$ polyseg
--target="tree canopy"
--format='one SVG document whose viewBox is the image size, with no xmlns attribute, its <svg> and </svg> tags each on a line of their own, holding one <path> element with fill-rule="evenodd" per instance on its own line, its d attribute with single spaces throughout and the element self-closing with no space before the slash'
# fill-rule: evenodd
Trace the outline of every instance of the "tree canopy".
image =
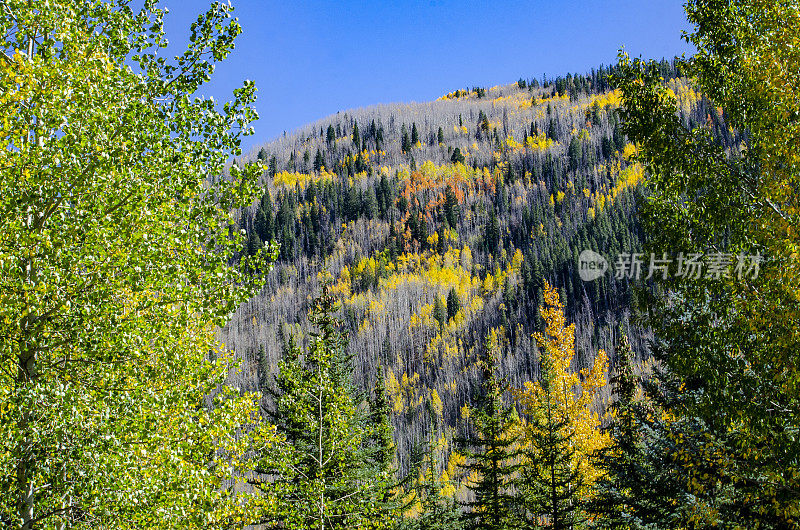
<svg viewBox="0 0 800 530">
<path fill-rule="evenodd" d="M 232 230 L 234 210 L 251 202 L 260 166 L 230 167 L 229 177 L 222 177 L 229 157 L 240 154 L 240 139 L 251 132 L 255 84 L 246 81 L 221 111 L 213 101 L 191 96 L 209 79 L 215 64 L 228 56 L 241 29 L 227 4 L 216 3 L 192 24 L 189 47 L 172 62 L 160 55 L 166 43 L 162 22 L 164 11 L 148 0 L 138 12 L 128 2 L 4 2 L 0 16 L 0 100 L 4 110 L 0 133 L 0 408 L 0 490 L 0 520 L 14 528 L 98 528 L 214 527 L 237 518 L 229 502 L 231 472 L 240 443 L 235 430 L 253 419 L 254 400 L 224 385 L 232 360 L 215 338 L 215 329 L 261 285 L 247 270 L 266 267 L 267 249 L 236 261 L 244 244 L 244 235 Z"/>
<path fill-rule="evenodd" d="M 798 166 L 800 54 L 795 44 L 800 36 L 800 12 L 796 2 L 692 0 L 685 9 L 696 30 L 687 37 L 698 50 L 682 67 L 713 105 L 704 124 L 686 124 L 677 117 L 677 99 L 662 80 L 656 64 L 621 56 L 619 85 L 622 92 L 624 132 L 638 145 L 637 157 L 648 171 L 648 184 L 653 193 L 642 214 L 653 250 L 717 255 L 724 257 L 722 273 L 662 282 L 663 292 L 651 305 L 658 340 L 654 352 L 662 367 L 650 395 L 661 408 L 660 445 L 675 448 L 662 459 L 662 471 L 673 476 L 679 509 L 661 524 L 782 528 L 796 525 L 800 514 L 800 448 L 797 435 L 800 372 L 797 368 L 800 262 L 798 255 Z"/>
</svg>

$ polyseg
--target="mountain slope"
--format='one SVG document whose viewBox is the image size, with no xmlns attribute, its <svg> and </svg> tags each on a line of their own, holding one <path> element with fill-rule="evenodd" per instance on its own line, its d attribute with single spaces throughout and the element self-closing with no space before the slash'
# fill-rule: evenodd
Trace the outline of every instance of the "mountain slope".
<svg viewBox="0 0 800 530">
<path fill-rule="evenodd" d="M 590 366 L 599 347 L 613 353 L 614 331 L 621 321 L 640 355 L 648 333 L 630 324 L 631 284 L 627 278 L 615 279 L 613 272 L 594 282 L 582 282 L 576 267 L 578 253 L 589 248 L 608 257 L 642 250 L 635 205 L 640 192 L 641 168 L 628 160 L 633 150 L 621 134 L 617 116 L 618 94 L 609 89 L 609 70 L 602 68 L 586 76 L 569 76 L 552 80 L 522 80 L 512 85 L 456 91 L 430 103 L 377 106 L 335 114 L 264 146 L 254 154 L 266 163 L 263 199 L 241 214 L 241 227 L 250 233 L 249 252 L 272 238 L 281 244 L 280 259 L 261 294 L 240 308 L 222 334 L 224 342 L 245 360 L 240 384 L 251 389 L 267 384 L 287 337 L 304 338 L 306 305 L 327 277 L 342 304 L 340 316 L 349 332 L 357 382 L 365 389 L 373 388 L 375 377 L 384 376 L 395 414 L 393 419 L 401 469 L 405 469 L 429 427 L 421 412 L 432 409 L 450 440 L 459 428 L 462 406 L 475 398 L 478 374 L 474 363 L 489 331 L 496 328 L 503 339 L 500 373 L 515 387 L 537 377 L 538 351 L 530 335 L 541 327 L 539 309 L 545 279 L 559 288 L 578 333 L 574 369 Z M 679 99 L 685 122 L 709 122 L 717 134 L 728 134 L 717 114 L 680 76 L 671 63 L 662 62 L 662 73 Z"/>
</svg>

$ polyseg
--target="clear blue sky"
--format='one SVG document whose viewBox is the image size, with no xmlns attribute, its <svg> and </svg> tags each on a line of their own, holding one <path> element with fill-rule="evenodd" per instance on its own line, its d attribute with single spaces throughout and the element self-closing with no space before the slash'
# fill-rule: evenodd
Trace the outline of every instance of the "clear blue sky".
<svg viewBox="0 0 800 530">
<path fill-rule="evenodd" d="M 254 79 L 258 88 L 256 135 L 247 139 L 243 151 L 336 111 L 378 103 L 428 101 L 459 88 L 505 84 L 517 79 L 585 72 L 598 65 L 615 63 L 618 49 L 624 45 L 628 53 L 656 59 L 692 50 L 680 37 L 681 30 L 689 29 L 680 0 L 474 1 L 434 0 L 391 1 L 231 0 L 243 29 L 233 54 L 219 66 L 204 93 L 225 101 L 244 79 Z M 162 5 L 171 8 L 165 24 L 171 44 L 185 43 L 191 21 L 210 4 L 210 0 L 164 0 Z"/>
</svg>

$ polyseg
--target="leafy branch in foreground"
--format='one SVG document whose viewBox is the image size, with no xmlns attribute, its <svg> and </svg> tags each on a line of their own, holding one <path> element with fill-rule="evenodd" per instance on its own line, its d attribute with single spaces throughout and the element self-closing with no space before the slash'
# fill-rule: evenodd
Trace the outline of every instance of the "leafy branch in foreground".
<svg viewBox="0 0 800 530">
<path fill-rule="evenodd" d="M 0 6 L 0 144 L 0 434 L 0 490 L 0 519 L 11 528 L 113 528 L 216 527 L 242 520 L 229 487 L 245 440 L 234 435 L 240 427 L 254 420 L 254 399 L 224 386 L 232 364 L 215 339 L 215 330 L 261 283 L 243 272 L 257 265 L 266 271 L 269 248 L 231 267 L 243 244 L 242 235 L 231 231 L 234 210 L 252 202 L 259 165 L 231 169 L 229 178 L 217 179 L 256 119 L 254 83 L 246 81 L 220 113 L 212 101 L 192 97 L 232 49 L 240 28 L 227 4 L 215 3 L 193 23 L 188 49 L 172 61 L 158 55 L 166 44 L 162 21 L 165 11 L 148 0 L 138 12 L 126 1 L 53 2 L 1 2 Z"/>
<path fill-rule="evenodd" d="M 686 252 L 703 252 L 708 249 L 734 257 L 743 252 L 764 257 L 753 275 L 722 274 L 718 277 L 660 282 L 664 295 L 651 303 L 652 324 L 659 338 L 653 350 L 660 368 L 647 394 L 662 409 L 650 425 L 657 428 L 660 474 L 673 481 L 672 508 L 658 523 L 664 526 L 776 528 L 796 527 L 800 514 L 800 442 L 797 427 L 800 418 L 799 369 L 800 261 L 798 257 L 798 206 L 800 117 L 800 52 L 795 44 L 800 36 L 800 12 L 797 2 L 691 0 L 685 9 L 696 30 L 687 37 L 698 51 L 683 67 L 712 104 L 707 123 L 691 128 L 676 118 L 676 101 L 657 73 L 656 64 L 621 56 L 617 80 L 623 99 L 622 117 L 625 133 L 638 145 L 638 157 L 648 172 L 647 184 L 652 193 L 643 210 L 643 221 L 652 250 L 680 249 Z M 734 145 L 726 145 L 709 124 L 723 118 Z"/>
</svg>

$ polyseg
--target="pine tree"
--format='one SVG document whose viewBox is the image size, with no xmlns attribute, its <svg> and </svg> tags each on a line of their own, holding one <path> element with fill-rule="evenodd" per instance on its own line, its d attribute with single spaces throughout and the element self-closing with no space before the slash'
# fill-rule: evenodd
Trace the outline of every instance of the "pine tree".
<svg viewBox="0 0 800 530">
<path fill-rule="evenodd" d="M 518 515 L 518 498 L 515 492 L 516 473 L 519 467 L 518 461 L 520 457 L 518 421 L 515 411 L 505 404 L 503 397 L 508 388 L 506 382 L 497 376 L 499 341 L 497 329 L 492 329 L 487 339 L 483 358 L 478 362 L 482 373 L 481 395 L 478 401 L 478 407 L 469 407 L 469 418 L 472 428 L 472 435 L 460 441 L 465 449 L 460 453 L 468 459 L 464 467 L 469 475 L 477 478 L 466 487 L 474 493 L 474 500 L 461 503 L 468 511 L 463 515 L 467 528 L 486 530 L 503 530 L 519 528 L 522 522 Z"/>
<path fill-rule="evenodd" d="M 304 352 L 290 339 L 279 366 L 274 385 L 268 390 L 274 403 L 264 411 L 285 441 L 281 459 L 266 458 L 255 485 L 280 506 L 280 523 L 303 528 L 351 528 L 365 525 L 369 519 L 380 516 L 380 507 L 375 499 L 385 499 L 385 490 L 388 486 L 387 473 L 388 448 L 385 413 L 385 400 L 376 399 L 372 407 L 364 406 L 365 399 L 357 393 L 351 379 L 352 367 L 351 356 L 346 353 L 346 339 L 336 329 L 337 323 L 334 319 L 335 304 L 326 284 L 321 295 L 312 302 L 308 320 L 318 329 L 312 333 L 309 346 Z"/>
<path fill-rule="evenodd" d="M 353 143 L 356 149 L 358 150 L 360 145 L 360 136 L 357 122 L 355 122 L 353 127 L 352 138 Z"/>
<path fill-rule="evenodd" d="M 490 212 L 488 221 L 484 230 L 484 242 L 487 253 L 495 254 L 499 251 L 500 237 L 500 233 L 499 220 L 493 208 Z"/>
<path fill-rule="evenodd" d="M 395 453 L 395 446 L 393 438 L 393 430 L 390 419 L 391 412 L 386 393 L 386 389 L 383 368 L 379 367 L 377 371 L 371 404 L 369 422 L 373 427 L 370 434 L 370 439 L 375 450 L 373 457 L 378 468 L 385 473 L 392 471 Z M 388 496 L 389 491 L 383 491 L 385 500 Z"/>
<path fill-rule="evenodd" d="M 318 149 L 317 149 L 313 165 L 315 171 L 320 171 L 324 165 L 325 163 L 324 158 L 320 150 Z"/>
<path fill-rule="evenodd" d="M 490 132 L 491 126 L 487 115 L 481 110 L 479 113 L 479 127 L 482 132 L 486 135 Z"/>
<path fill-rule="evenodd" d="M 582 144 L 577 136 L 573 136 L 570 142 L 568 150 L 569 163 L 571 171 L 576 171 L 581 163 L 582 153 Z"/>
<path fill-rule="evenodd" d="M 412 122 L 411 143 L 412 145 L 416 145 L 419 141 L 419 135 L 417 127 L 415 121 L 413 124 Z"/>
<path fill-rule="evenodd" d="M 568 420 L 560 414 L 553 396 L 558 390 L 552 386 L 552 365 L 543 360 L 541 374 L 542 378 L 543 400 L 537 403 L 536 408 L 527 411 L 530 415 L 528 445 L 525 462 L 522 468 L 522 479 L 519 483 L 524 499 L 524 515 L 531 524 L 538 525 L 542 524 L 554 530 L 563 530 L 574 527 L 580 521 L 580 500 L 578 493 L 584 485 L 577 461 L 577 452 L 572 446 Z"/>
<path fill-rule="evenodd" d="M 263 242 L 254 228 L 248 233 L 247 254 L 250 256 L 256 256 L 259 252 L 264 246 Z"/>
<path fill-rule="evenodd" d="M 459 217 L 459 204 L 458 199 L 452 186 L 448 185 L 445 191 L 444 214 L 448 225 L 452 228 L 456 228 Z"/>
<path fill-rule="evenodd" d="M 365 192 L 363 198 L 363 214 L 367 219 L 371 219 L 375 218 L 378 212 L 378 207 L 376 195 L 373 187 L 369 187 Z"/>
<path fill-rule="evenodd" d="M 372 464 L 377 478 L 380 483 L 372 492 L 372 510 L 375 514 L 370 517 L 367 527 L 372 530 L 394 528 L 396 527 L 401 509 L 401 503 L 397 497 L 396 492 L 398 484 L 396 479 L 397 471 L 395 460 L 396 449 L 391 421 L 391 409 L 386 392 L 384 370 L 380 365 L 377 370 L 375 383 L 372 398 L 370 402 L 369 423 L 371 431 L 367 439 L 368 457 Z"/>
<path fill-rule="evenodd" d="M 439 144 L 443 144 L 444 142 L 444 136 L 442 127 L 439 127 L 438 129 L 437 136 L 437 140 Z"/>
<path fill-rule="evenodd" d="M 361 211 L 362 202 L 360 196 L 358 186 L 350 186 L 347 191 L 345 197 L 344 212 L 344 218 L 348 220 L 353 221 L 359 218 Z"/>
<path fill-rule="evenodd" d="M 460 149 L 460 148 L 456 147 L 453 152 L 451 156 L 451 162 L 454 163 L 462 163 L 464 162 L 465 158 Z"/>
<path fill-rule="evenodd" d="M 412 146 L 405 124 L 403 124 L 401 130 L 401 149 L 403 153 L 407 153 L 411 150 Z"/>
<path fill-rule="evenodd" d="M 268 172 L 269 170 L 269 175 L 274 178 L 277 173 L 277 159 L 274 155 L 270 157 Z"/>
<path fill-rule="evenodd" d="M 604 472 L 597 484 L 597 493 L 591 504 L 591 511 L 601 514 L 597 526 L 603 528 L 645 528 L 637 512 L 637 505 L 644 503 L 653 496 L 653 480 L 642 481 L 646 457 L 637 415 L 638 411 L 635 396 L 638 385 L 636 377 L 633 372 L 633 357 L 629 342 L 620 325 L 617 344 L 615 349 L 617 354 L 616 373 L 611 379 L 612 391 L 615 400 L 611 407 L 611 423 L 606 430 L 612 436 L 610 445 L 602 449 L 597 456 L 597 467 Z"/>
<path fill-rule="evenodd" d="M 457 293 L 455 288 L 451 288 L 447 298 L 447 310 L 448 320 L 453 319 L 461 308 L 461 304 Z"/>
<path fill-rule="evenodd" d="M 272 212 L 273 206 L 270 192 L 267 190 L 262 197 L 257 210 L 254 222 L 254 229 L 263 242 L 271 241 L 274 237 L 273 226 L 273 214 Z"/>
<path fill-rule="evenodd" d="M 555 120 L 551 119 L 549 121 L 547 133 L 547 137 L 553 141 L 557 141 L 559 139 L 557 138 L 556 125 Z M 549 110 L 549 105 L 548 108 Z"/>
</svg>

